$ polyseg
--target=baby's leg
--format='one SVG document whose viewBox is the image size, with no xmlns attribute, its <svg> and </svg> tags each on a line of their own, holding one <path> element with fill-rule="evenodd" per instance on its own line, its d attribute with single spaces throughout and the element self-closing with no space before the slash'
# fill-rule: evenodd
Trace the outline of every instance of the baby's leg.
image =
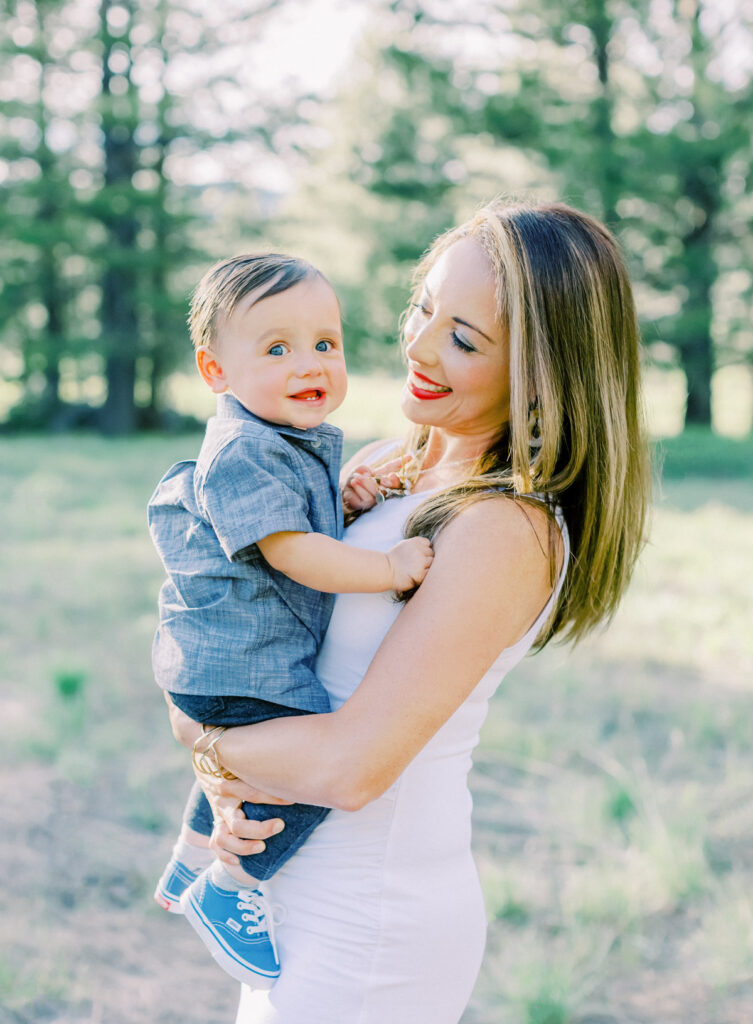
<svg viewBox="0 0 753 1024">
<path fill-rule="evenodd" d="M 263 853 L 242 857 L 240 865 L 225 865 L 217 860 L 186 889 L 180 902 L 185 916 L 220 965 L 237 980 L 258 987 L 269 987 L 281 972 L 274 939 L 274 921 L 258 882 L 270 877 L 303 842 L 326 813 L 327 809 L 302 805 L 279 806 L 246 803 L 242 806 L 247 817 L 257 820 L 282 819 L 285 826 L 282 832 L 270 838 Z M 306 713 L 259 699 L 232 697 L 216 698 L 216 706 L 197 716 L 196 697 L 189 712 L 200 721 L 217 726 L 247 725 L 273 718 Z M 187 826 L 201 834 L 206 825 L 197 815 L 186 820 Z"/>
<path fill-rule="evenodd" d="M 184 847 L 190 860 L 192 848 L 210 854 L 202 859 L 201 868 L 206 867 L 214 858 L 214 854 L 208 849 L 214 823 L 211 807 L 198 782 L 196 782 L 186 806 L 180 836 L 173 853 L 178 850 L 178 846 Z M 222 865 L 218 861 L 213 871 L 217 884 L 224 888 L 236 888 L 240 886 L 255 888 L 260 880 L 239 865 Z"/>
<path fill-rule="evenodd" d="M 222 864 L 217 861 L 212 869 L 214 881 L 223 888 L 232 888 L 231 882 L 244 886 L 257 887 L 259 883 L 272 877 L 279 869 L 303 844 L 316 827 L 329 813 L 327 808 L 304 804 L 276 805 L 244 803 L 243 810 L 247 818 L 259 821 L 265 821 L 271 818 L 280 818 L 284 824 L 282 831 L 266 842 L 264 850 L 260 853 L 241 856 L 239 865 Z"/>
<path fill-rule="evenodd" d="M 195 783 L 185 809 L 181 831 L 174 845 L 168 862 L 157 884 L 154 894 L 155 901 L 164 909 L 172 913 L 181 913 L 180 898 L 183 892 L 215 859 L 209 845 L 213 824 L 211 809 L 200 787 Z"/>
<path fill-rule="evenodd" d="M 240 865 L 244 871 L 254 874 L 259 880 L 264 881 L 272 877 L 304 843 L 329 812 L 328 808 L 305 804 L 275 805 L 244 803 L 243 810 L 247 818 L 263 821 L 273 818 L 280 818 L 284 823 L 284 829 L 266 842 L 266 847 L 261 853 L 240 856 Z"/>
<path fill-rule="evenodd" d="M 241 857 L 239 865 L 217 865 L 212 872 L 223 870 L 225 874 L 215 880 L 224 887 L 229 887 L 228 877 L 238 885 L 255 887 L 261 881 L 269 879 L 303 843 L 328 812 L 325 808 L 299 804 L 284 806 L 246 803 L 242 806 L 247 818 L 262 821 L 278 817 L 284 824 L 283 831 L 268 839 L 262 852 Z M 248 725 L 274 718 L 298 716 L 308 712 L 256 698 L 235 696 L 217 697 L 202 697 L 172 694 L 174 703 L 196 720 L 216 726 Z M 211 808 L 199 788 L 195 787 L 184 818 L 184 824 L 197 833 L 211 835 L 213 824 Z"/>
<path fill-rule="evenodd" d="M 208 850 L 211 837 L 194 830 L 184 823 L 179 834 L 179 839 L 191 846 Z"/>
<path fill-rule="evenodd" d="M 184 809 L 181 836 L 188 844 L 207 848 L 212 834 L 214 822 L 211 807 L 199 783 L 195 781 L 187 802 Z"/>
<path fill-rule="evenodd" d="M 211 872 L 215 884 L 224 889 L 250 888 L 257 889 L 260 879 L 243 870 L 240 865 L 231 865 L 215 860 L 212 866 Z"/>
</svg>

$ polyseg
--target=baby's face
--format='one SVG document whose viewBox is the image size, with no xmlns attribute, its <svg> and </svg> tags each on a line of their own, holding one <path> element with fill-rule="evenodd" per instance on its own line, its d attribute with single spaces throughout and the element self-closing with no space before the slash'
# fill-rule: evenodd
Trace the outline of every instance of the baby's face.
<svg viewBox="0 0 753 1024">
<path fill-rule="evenodd" d="M 249 411 L 268 421 L 304 429 L 318 426 L 345 398 L 347 383 L 339 305 L 331 286 L 320 277 L 314 276 L 301 281 L 284 291 L 255 302 L 255 292 L 244 297 L 230 316 L 219 322 L 214 350 L 226 387 L 216 387 L 217 391 L 229 389 Z"/>
</svg>

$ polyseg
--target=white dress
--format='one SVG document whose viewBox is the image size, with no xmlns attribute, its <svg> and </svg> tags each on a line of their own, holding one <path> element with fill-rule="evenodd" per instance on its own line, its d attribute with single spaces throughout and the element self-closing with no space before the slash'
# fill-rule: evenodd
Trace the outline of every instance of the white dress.
<svg viewBox="0 0 753 1024">
<path fill-rule="evenodd" d="M 462 705 L 383 795 L 355 813 L 333 810 L 302 847 L 265 886 L 269 900 L 284 907 L 286 918 L 276 931 L 282 974 L 270 992 L 243 988 L 236 1024 L 457 1024 L 469 1000 L 482 959 L 486 927 L 484 903 L 471 851 L 471 796 L 466 783 L 472 755 L 490 698 L 506 673 L 528 652 L 561 586 L 569 552 L 564 528 L 565 562 L 554 595 L 524 638 L 501 654 Z M 318 674 L 336 709 L 356 689 L 381 641 L 401 608 L 388 594 L 339 595 L 318 661 Z M 378 505 L 348 528 L 344 541 L 358 547 L 386 550 L 401 539 L 405 517 L 427 494 L 421 492 Z"/>
</svg>

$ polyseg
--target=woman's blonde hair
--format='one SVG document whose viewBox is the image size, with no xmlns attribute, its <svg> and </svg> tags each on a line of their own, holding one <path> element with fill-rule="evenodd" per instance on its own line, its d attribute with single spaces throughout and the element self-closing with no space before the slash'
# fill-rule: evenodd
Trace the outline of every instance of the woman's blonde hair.
<svg viewBox="0 0 753 1024">
<path fill-rule="evenodd" d="M 499 322 L 510 337 L 510 422 L 500 425 L 500 437 L 473 467 L 469 479 L 426 499 L 408 519 L 405 534 L 433 536 L 470 502 L 503 492 L 523 503 L 544 504 L 550 515 L 550 563 L 555 577 L 554 508 L 562 509 L 570 537 L 571 559 L 558 603 L 537 641 L 538 649 L 555 636 L 575 641 L 613 614 L 624 592 L 643 543 L 651 485 L 640 394 L 639 333 L 630 282 L 615 239 L 600 222 L 565 205 L 496 201 L 482 208 L 470 221 L 441 235 L 421 259 L 415 271 L 412 300 L 417 300 L 425 277 L 442 253 L 459 239 L 472 237 L 482 246 L 494 270 Z M 405 448 L 420 453 L 428 437 L 428 427 L 416 427 Z"/>
</svg>

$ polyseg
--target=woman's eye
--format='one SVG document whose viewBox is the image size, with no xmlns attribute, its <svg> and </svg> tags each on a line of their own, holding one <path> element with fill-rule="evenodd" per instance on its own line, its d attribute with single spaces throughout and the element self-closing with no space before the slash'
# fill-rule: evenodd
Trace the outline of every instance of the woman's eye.
<svg viewBox="0 0 753 1024">
<path fill-rule="evenodd" d="M 333 343 L 329 340 L 322 339 L 316 343 L 315 347 L 316 351 L 323 352 L 330 351 L 333 347 Z"/>
<path fill-rule="evenodd" d="M 285 350 L 283 344 L 275 344 L 268 349 L 268 354 L 275 356 L 280 356 L 284 355 Z"/>
<path fill-rule="evenodd" d="M 465 352 L 476 352 L 477 349 L 456 332 L 452 332 L 452 340 L 454 345 Z"/>
</svg>

